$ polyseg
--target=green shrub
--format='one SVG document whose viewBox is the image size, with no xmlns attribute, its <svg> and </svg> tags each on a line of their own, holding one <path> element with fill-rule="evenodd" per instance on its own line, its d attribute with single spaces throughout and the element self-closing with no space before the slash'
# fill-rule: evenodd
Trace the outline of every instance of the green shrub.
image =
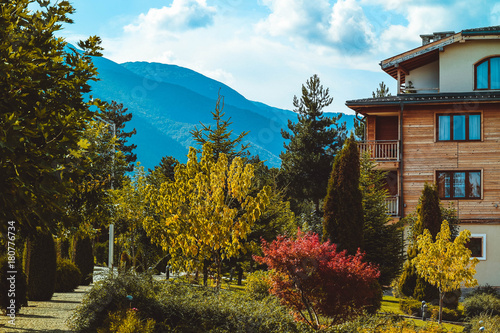
<svg viewBox="0 0 500 333">
<path fill-rule="evenodd" d="M 470 293 L 465 296 L 465 298 L 471 297 L 477 295 L 484 294 L 488 294 L 498 298 L 500 298 L 500 292 L 495 288 L 487 284 L 484 286 L 479 286 L 473 289 Z"/>
<path fill-rule="evenodd" d="M 70 244 L 70 240 L 67 238 L 59 238 L 57 244 L 58 256 L 65 259 L 69 259 L 71 258 L 70 253 L 70 248 L 71 248 Z"/>
<path fill-rule="evenodd" d="M 161 321 L 162 317 L 162 306 L 157 300 L 155 296 L 160 292 L 158 285 L 153 280 L 151 276 L 145 275 L 136 275 L 129 273 L 124 273 L 114 277 L 110 276 L 95 283 L 92 288 L 84 297 L 81 304 L 77 307 L 70 318 L 69 323 L 70 327 L 74 330 L 84 332 L 96 332 L 98 328 L 105 327 L 105 323 L 109 313 L 123 310 L 132 307 L 138 308 L 140 312 L 144 314 L 144 318 L 151 318 L 157 321 Z M 132 302 L 127 299 L 128 295 L 133 297 Z"/>
<path fill-rule="evenodd" d="M 102 242 L 100 243 L 96 243 L 94 247 L 95 261 L 96 264 L 106 266 L 107 260 L 108 262 L 108 257 L 109 247 L 108 242 Z"/>
<path fill-rule="evenodd" d="M 246 280 L 246 292 L 248 296 L 252 298 L 257 300 L 261 300 L 270 295 L 269 291 L 270 285 L 269 275 L 268 271 L 255 271 L 255 272 L 248 274 Z"/>
<path fill-rule="evenodd" d="M 57 258 L 57 263 L 55 289 L 56 292 L 70 292 L 74 290 L 80 283 L 81 279 L 81 275 L 80 271 L 76 265 L 68 259 Z"/>
<path fill-rule="evenodd" d="M 421 317 L 421 307 L 422 305 L 420 301 L 413 299 L 400 299 L 399 306 L 400 310 L 406 314 Z M 449 321 L 459 321 L 463 319 L 463 315 L 462 311 L 454 309 L 450 309 L 443 307 L 442 314 L 442 319 Z M 428 307 L 427 306 L 428 319 L 433 315 L 437 317 L 439 310 L 439 306 L 431 305 L 427 303 Z"/>
<path fill-rule="evenodd" d="M 4 255 L 0 256 L 0 309 L 7 315 L 14 315 L 20 310 L 22 306 L 27 306 L 27 283 L 25 274 L 20 268 L 15 270 L 16 274 L 6 273 L 13 270 L 9 266 L 9 258 L 7 254 Z M 20 262 L 16 256 L 10 258 L 16 265 Z M 15 283 L 14 288 L 11 288 L 12 283 Z M 13 305 L 11 302 L 12 298 L 14 301 Z"/>
<path fill-rule="evenodd" d="M 141 318 L 137 310 L 133 309 L 129 309 L 127 310 L 117 311 L 109 314 L 109 315 L 105 322 L 104 327 L 98 328 L 97 331 L 99 333 L 134 333 L 138 332 L 145 333 L 150 333 L 154 332 L 155 325 L 155 321 L 150 318 L 146 320 Z"/>
<path fill-rule="evenodd" d="M 474 295 L 465 299 L 463 303 L 465 315 L 469 318 L 478 316 L 482 314 L 486 314 L 492 316 L 500 315 L 500 299 L 490 294 L 483 293 L 485 294 L 480 294 Z"/>
<path fill-rule="evenodd" d="M 483 314 L 473 318 L 469 321 L 469 326 L 462 332 L 479 332 L 480 327 L 484 327 L 484 332 L 494 332 L 498 333 L 500 330 L 500 316 L 492 316 Z"/>
<path fill-rule="evenodd" d="M 55 245 L 52 234 L 37 228 L 36 233 L 29 236 L 26 242 L 24 253 L 24 258 L 25 272 L 27 276 L 28 292 L 28 299 L 34 301 L 41 301 L 50 300 L 54 292 L 55 285 L 56 265 L 56 254 Z"/>
<path fill-rule="evenodd" d="M 80 271 L 82 276 L 80 284 L 84 285 L 88 285 L 92 282 L 93 278 L 92 278 L 94 266 L 94 258 L 92 249 L 92 245 L 91 241 L 89 237 L 82 238 L 77 238 L 75 243 L 73 261 Z"/>
<path fill-rule="evenodd" d="M 184 285 L 166 282 L 159 296 L 161 302 L 164 307 L 163 324 L 164 331 L 183 332 L 275 332 L 310 332 L 309 328 L 303 323 L 295 322 L 288 309 L 280 305 L 278 300 L 272 296 L 259 301 L 252 299 L 244 294 L 232 291 L 219 290 L 200 286 Z"/>
</svg>

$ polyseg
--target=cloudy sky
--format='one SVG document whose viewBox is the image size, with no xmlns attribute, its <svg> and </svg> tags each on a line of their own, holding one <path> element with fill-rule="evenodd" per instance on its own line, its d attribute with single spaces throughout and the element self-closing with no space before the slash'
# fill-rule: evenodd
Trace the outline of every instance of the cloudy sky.
<svg viewBox="0 0 500 333">
<path fill-rule="evenodd" d="M 394 94 L 396 81 L 380 70 L 379 61 L 421 45 L 420 35 L 440 31 L 454 31 L 500 24 L 500 2 L 488 0 L 336 0 L 97 0 L 72 0 L 76 12 L 73 16 L 75 23 L 66 27 L 61 34 L 71 43 L 91 35 L 99 35 L 103 40 L 104 56 L 116 62 L 137 61 L 159 62 L 187 67 L 229 85 L 249 99 L 291 110 L 293 97 L 301 94 L 301 86 L 312 74 L 318 74 L 324 86 L 329 88 L 334 101 L 327 111 L 349 112 L 344 104 L 346 100 L 369 97 L 381 81 L 385 82 Z"/>
</svg>

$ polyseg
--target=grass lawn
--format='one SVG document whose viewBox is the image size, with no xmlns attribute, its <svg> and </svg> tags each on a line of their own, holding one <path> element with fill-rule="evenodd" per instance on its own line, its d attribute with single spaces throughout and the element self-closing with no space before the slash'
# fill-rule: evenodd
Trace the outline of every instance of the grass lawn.
<svg viewBox="0 0 500 333">
<path fill-rule="evenodd" d="M 384 296 L 382 300 L 382 304 L 380 312 L 385 313 L 391 313 L 399 315 L 407 315 L 399 309 L 399 299 L 395 297 L 391 296 Z M 445 322 L 442 326 L 451 331 L 458 332 L 462 332 L 464 328 L 463 326 L 450 324 Z M 428 321 L 425 322 L 421 320 L 408 318 L 404 319 L 412 322 L 417 326 L 425 326 Z"/>
</svg>

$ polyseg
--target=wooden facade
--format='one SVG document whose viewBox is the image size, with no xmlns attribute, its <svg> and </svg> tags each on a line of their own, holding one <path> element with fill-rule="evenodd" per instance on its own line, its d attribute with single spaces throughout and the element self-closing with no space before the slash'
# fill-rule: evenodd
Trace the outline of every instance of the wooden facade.
<svg viewBox="0 0 500 333">
<path fill-rule="evenodd" d="M 393 207 L 391 213 L 396 220 L 415 211 L 425 183 L 439 184 L 442 206 L 452 205 L 456 210 L 462 227 L 471 230 L 473 238 L 479 239 L 483 247 L 480 255 L 473 255 L 480 259 L 477 276 L 479 283 L 500 286 L 500 89 L 484 91 L 474 90 L 476 80 L 474 66 L 487 56 L 500 58 L 500 26 L 466 30 L 388 59 L 381 62 L 381 68 L 396 79 L 402 67 L 406 69 L 405 75 L 422 79 L 423 84 L 435 79 L 438 93 L 415 93 L 418 89 L 393 96 L 347 101 L 346 105 L 364 117 L 366 141 L 360 143 L 361 150 L 371 150 L 371 157 L 377 161 L 378 168 L 388 171 L 390 176 L 387 187 L 391 192 L 387 208 Z M 454 135 L 455 118 L 461 133 Z M 438 119 L 451 122 L 441 128 Z M 425 71 L 440 70 L 439 76 Z M 469 119 L 474 119 L 473 128 L 469 126 Z M 432 61 L 435 65 L 425 66 Z M 453 86 L 461 90 L 453 91 Z"/>
</svg>

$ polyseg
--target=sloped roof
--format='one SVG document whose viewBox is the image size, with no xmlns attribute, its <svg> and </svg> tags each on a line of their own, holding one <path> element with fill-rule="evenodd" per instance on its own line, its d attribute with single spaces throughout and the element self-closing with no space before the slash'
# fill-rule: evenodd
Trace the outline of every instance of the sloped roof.
<svg viewBox="0 0 500 333">
<path fill-rule="evenodd" d="M 445 32 L 447 37 L 439 39 L 403 53 L 384 60 L 380 62 L 380 65 L 383 70 L 397 80 L 398 73 L 398 69 L 401 69 L 401 83 L 405 83 L 405 76 L 412 70 L 424 65 L 439 60 L 439 52 L 443 50 L 448 45 L 469 39 L 475 39 L 479 36 L 488 36 L 497 35 L 500 39 L 500 26 L 490 26 L 492 27 L 487 27 L 464 30 L 458 33 L 450 32 Z M 444 33 L 436 33 L 433 35 L 439 35 Z M 430 35 L 422 35 L 425 36 L 432 36 Z"/>
<path fill-rule="evenodd" d="M 368 98 L 346 101 L 346 106 L 358 112 L 362 112 L 365 107 L 398 105 L 402 103 L 406 105 L 409 104 L 451 104 L 453 103 L 460 104 L 472 102 L 476 103 L 493 102 L 500 102 L 500 91 L 488 92 L 475 92 L 453 93 L 421 94 L 402 94 L 395 96 L 372 98 Z"/>
</svg>

